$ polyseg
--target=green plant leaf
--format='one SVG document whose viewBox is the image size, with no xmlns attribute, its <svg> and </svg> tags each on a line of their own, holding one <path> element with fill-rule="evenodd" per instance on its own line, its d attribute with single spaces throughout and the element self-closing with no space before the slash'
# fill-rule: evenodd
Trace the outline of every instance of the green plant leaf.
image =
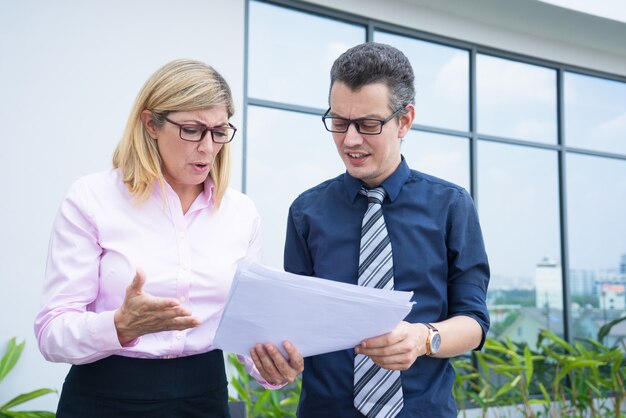
<svg viewBox="0 0 626 418">
<path fill-rule="evenodd" d="M 523 366 L 513 365 L 495 365 L 489 367 L 496 372 L 505 374 L 505 373 L 509 372 L 514 373 L 523 372 L 527 369 Z"/>
<path fill-rule="evenodd" d="M 513 357 L 517 357 L 517 353 L 513 350 L 507 348 L 503 346 L 493 346 L 485 350 L 485 354 L 486 354 L 491 351 L 507 355 L 513 358 Z"/>
<path fill-rule="evenodd" d="M 586 387 L 590 388 L 590 389 L 594 394 L 596 397 L 601 398 L 602 398 L 603 394 L 601 390 L 597 387 L 590 381 L 588 380 L 584 380 L 585 384 Z"/>
<path fill-rule="evenodd" d="M 244 365 L 240 362 L 235 354 L 228 354 L 228 360 L 230 364 L 234 367 L 237 372 L 239 380 L 241 380 L 244 385 L 248 385 L 250 379 Z"/>
<path fill-rule="evenodd" d="M 601 343 L 604 339 L 610 332 L 613 327 L 614 326 L 621 322 L 626 321 L 626 316 L 623 317 L 612 321 L 611 321 L 605 324 L 600 328 L 598 332 L 597 339 Z"/>
<path fill-rule="evenodd" d="M 55 418 L 56 415 L 54 413 L 47 411 L 3 411 L 0 415 L 0 417 L 21 418 Z"/>
<path fill-rule="evenodd" d="M 615 349 L 614 354 L 614 358 L 611 366 L 611 370 L 612 374 L 617 374 L 620 369 L 622 366 L 623 359 L 623 355 L 620 349 Z"/>
<path fill-rule="evenodd" d="M 23 394 L 17 396 L 6 403 L 0 406 L 0 410 L 4 411 L 8 409 L 26 402 L 36 398 L 40 397 L 49 393 L 57 393 L 57 391 L 53 389 L 43 388 Z"/>
<path fill-rule="evenodd" d="M 234 387 L 236 392 L 237 392 L 238 398 L 239 399 L 232 399 L 235 400 L 241 400 L 247 403 L 251 402 L 249 391 L 244 388 L 241 382 L 241 381 L 234 377 L 233 378 L 230 383 Z"/>
<path fill-rule="evenodd" d="M 19 359 L 24 348 L 25 342 L 19 343 L 21 344 L 16 344 L 16 339 L 14 336 L 9 342 L 5 353 L 0 360 L 0 381 L 2 381 L 7 374 L 11 371 Z"/>
<path fill-rule="evenodd" d="M 554 343 L 563 348 L 571 353 L 576 353 L 575 349 L 568 343 L 563 339 L 559 337 L 555 334 L 550 331 L 543 329 L 545 330 L 541 330 L 541 335 L 542 335 L 550 340 Z"/>
<path fill-rule="evenodd" d="M 590 358 L 592 355 L 596 355 L 600 353 L 593 353 L 593 354 L 588 350 L 587 350 L 582 342 L 578 341 L 574 342 L 574 347 L 578 353 L 582 356 L 586 358 Z"/>
<path fill-rule="evenodd" d="M 525 373 L 525 377 L 527 385 L 531 382 L 533 374 L 533 361 L 531 352 L 529 347 L 526 345 L 524 348 L 524 363 L 526 368 Z"/>
<path fill-rule="evenodd" d="M 560 371 L 556 376 L 555 380 L 559 381 L 563 379 L 564 376 L 574 369 L 585 368 L 597 367 L 605 363 L 593 360 L 586 360 L 571 360 L 565 363 Z"/>
<path fill-rule="evenodd" d="M 486 377 L 489 378 L 490 374 L 489 368 L 483 355 L 483 353 L 477 352 L 476 351 L 475 355 L 480 365 L 480 367 L 483 373 L 485 373 Z"/>
<path fill-rule="evenodd" d="M 512 383 L 512 382 L 508 382 L 502 386 L 495 394 L 493 398 L 494 400 L 500 397 L 504 394 L 510 391 L 515 388 L 515 384 Z"/>
<path fill-rule="evenodd" d="M 481 357 L 490 362 L 499 364 L 504 365 L 510 365 L 510 360 L 509 362 L 508 356 L 505 356 L 501 357 L 488 352 L 484 352 L 486 353 L 481 353 Z"/>
<path fill-rule="evenodd" d="M 297 397 L 291 396 L 281 400 L 279 403 L 282 406 L 286 406 L 297 405 L 299 401 L 299 397 Z"/>
<path fill-rule="evenodd" d="M 539 382 L 538 385 L 539 388 L 542 393 L 544 400 L 547 404 L 549 404 L 551 403 L 551 399 L 543 383 Z"/>
<path fill-rule="evenodd" d="M 267 390 L 265 390 L 258 398 L 253 408 L 252 412 L 252 416 L 257 417 L 258 415 L 259 417 L 261 412 L 267 412 L 267 404 L 269 400 L 270 394 L 271 391 Z"/>
<path fill-rule="evenodd" d="M 585 338 L 584 341 L 592 347 L 590 348 L 595 348 L 602 352 L 607 351 L 608 348 L 598 341 L 595 340 L 590 338 Z"/>
<path fill-rule="evenodd" d="M 271 405 L 275 408 L 280 405 L 279 393 L 281 393 L 281 391 L 270 390 L 269 392 L 270 394 L 270 401 Z"/>
</svg>

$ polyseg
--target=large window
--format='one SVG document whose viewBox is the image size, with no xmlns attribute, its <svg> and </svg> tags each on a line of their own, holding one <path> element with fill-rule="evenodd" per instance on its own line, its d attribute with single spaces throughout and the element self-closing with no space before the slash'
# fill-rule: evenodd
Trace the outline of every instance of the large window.
<svg viewBox="0 0 626 418">
<path fill-rule="evenodd" d="M 490 286 L 489 301 L 493 325 L 490 333 L 495 337 L 534 342 L 540 329 L 545 328 L 563 335 L 563 310 L 561 261 L 560 256 L 557 157 L 556 151 L 493 142 L 479 141 L 477 150 L 478 182 L 481 221 L 492 274 Z M 520 324 L 513 319 L 525 322 Z"/>
<path fill-rule="evenodd" d="M 462 131 L 467 131 L 469 127 L 469 51 L 402 36 L 394 35 L 386 32 L 374 31 L 374 41 L 391 45 L 403 51 L 410 60 L 415 73 L 416 101 L 416 118 L 414 123 Z"/>
<path fill-rule="evenodd" d="M 536 66 L 478 53 L 476 70 L 477 88 L 477 125 L 479 133 L 508 138 L 513 138 L 555 144 L 557 143 L 556 70 Z"/>
<path fill-rule="evenodd" d="M 336 57 L 350 47 L 366 41 L 366 27 L 257 1 L 249 1 L 247 122 L 246 127 L 246 191 L 254 200 L 262 217 L 264 263 L 281 269 L 288 207 L 298 194 L 328 178 L 336 176 L 343 171 L 343 164 L 337 156 L 332 138 L 324 128 L 320 117 L 328 106 L 329 70 Z"/>
<path fill-rule="evenodd" d="M 405 53 L 413 65 L 416 77 L 416 122 L 404 141 L 401 150 L 412 168 L 452 181 L 471 191 L 479 210 L 492 271 L 488 302 L 492 319 L 491 336 L 533 342 L 543 327 L 568 338 L 595 337 L 600 326 L 626 312 L 626 78 L 600 74 L 509 54 L 458 40 L 452 40 L 302 3 L 249 0 L 246 148 L 246 191 L 254 198 L 263 216 L 265 262 L 281 268 L 287 207 L 299 192 L 345 171 L 331 139 L 319 120 L 327 106 L 330 66 L 342 51 L 367 39 L 394 45 Z M 617 327 L 609 337 L 614 341 L 625 336 Z"/>
<path fill-rule="evenodd" d="M 569 154 L 567 160 L 567 192 L 569 236 L 570 272 L 569 277 L 571 285 L 572 303 L 573 333 L 575 337 L 595 337 L 601 325 L 624 315 L 626 311 L 625 280 L 626 276 L 626 160 L 610 159 L 585 155 Z M 620 327 L 615 327 L 609 335 L 610 344 L 625 336 Z"/>
<path fill-rule="evenodd" d="M 340 158 L 333 158 L 336 153 L 333 141 L 320 131 L 321 121 L 319 116 L 250 105 L 248 109 L 248 176 L 247 182 L 248 192 L 254 200 L 262 215 L 263 229 L 264 262 L 275 267 L 282 267 L 282 259 L 288 209 L 292 201 L 303 191 L 318 184 L 323 179 L 334 177 L 344 169 Z"/>
<path fill-rule="evenodd" d="M 452 182 L 470 190 L 469 147 L 467 138 L 454 137 L 452 136 L 412 130 L 405 138 L 401 150 L 409 165 L 421 171 Z"/>
<path fill-rule="evenodd" d="M 349 47 L 365 41 L 366 32 L 363 27 L 255 1 L 250 1 L 248 49 L 248 95 L 255 98 L 306 106 L 322 108 L 327 105 L 328 89 L 328 73 L 334 59 Z"/>
<path fill-rule="evenodd" d="M 564 76 L 565 118 L 564 126 L 566 143 L 569 146 L 621 154 L 626 154 L 626 83 L 592 77 L 573 73 L 565 72 Z"/>
</svg>

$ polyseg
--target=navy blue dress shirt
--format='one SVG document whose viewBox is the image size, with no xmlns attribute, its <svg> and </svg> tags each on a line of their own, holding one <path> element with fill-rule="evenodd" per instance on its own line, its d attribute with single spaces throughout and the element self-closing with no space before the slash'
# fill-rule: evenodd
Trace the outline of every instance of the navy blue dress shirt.
<svg viewBox="0 0 626 418">
<path fill-rule="evenodd" d="M 441 321 L 459 315 L 469 316 L 479 323 L 483 331 L 482 345 L 489 326 L 489 317 L 486 305 L 486 294 L 489 278 L 489 267 L 476 211 L 472 199 L 464 189 L 451 183 L 410 169 L 402 157 L 402 162 L 393 174 L 382 183 L 388 195 L 381 206 L 392 245 L 395 290 L 414 291 L 414 307 L 405 320 L 412 323 Z M 361 223 L 367 207 L 367 198 L 358 192 L 364 183 L 346 173 L 302 193 L 291 205 L 289 213 L 284 258 L 285 270 L 294 273 L 357 284 Z M 349 418 L 364 417 L 353 407 L 353 369 L 354 349 L 349 349 L 306 358 L 298 418 Z M 404 407 L 397 417 L 458 417 L 451 389 L 456 376 L 449 360 L 423 356 L 417 359 L 410 369 L 402 372 Z"/>
</svg>

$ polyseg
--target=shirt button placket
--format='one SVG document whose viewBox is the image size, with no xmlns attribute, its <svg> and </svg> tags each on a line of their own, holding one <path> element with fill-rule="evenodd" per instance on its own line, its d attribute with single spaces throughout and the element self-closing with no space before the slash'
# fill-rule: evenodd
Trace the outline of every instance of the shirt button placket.
<svg viewBox="0 0 626 418">
<path fill-rule="evenodd" d="M 180 265 L 180 273 L 177 279 L 176 292 L 176 296 L 182 305 L 187 304 L 189 300 L 188 292 L 191 272 L 190 255 L 190 248 L 185 219 L 181 218 L 177 226 L 177 240 Z M 186 331 L 176 331 L 173 333 L 172 350 L 176 355 L 182 354 L 184 348 L 186 337 Z"/>
</svg>

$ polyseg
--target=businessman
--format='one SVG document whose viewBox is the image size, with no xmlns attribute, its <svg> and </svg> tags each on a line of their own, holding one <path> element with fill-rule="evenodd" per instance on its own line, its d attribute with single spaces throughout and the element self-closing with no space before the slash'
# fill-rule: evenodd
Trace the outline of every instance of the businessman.
<svg viewBox="0 0 626 418">
<path fill-rule="evenodd" d="M 284 257 L 285 271 L 366 286 L 414 292 L 414 305 L 410 314 L 389 333 L 364 340 L 356 348 L 304 358 L 303 386 L 298 411 L 299 418 L 414 417 L 457 417 L 452 391 L 455 374 L 448 358 L 482 347 L 489 325 L 486 296 L 489 277 L 489 267 L 476 211 L 470 195 L 459 186 L 411 169 L 401 153 L 401 142 L 409 131 L 415 116 L 414 71 L 405 55 L 391 46 L 365 42 L 346 51 L 333 64 L 330 76 L 329 108 L 323 117 L 324 126 L 331 134 L 347 172 L 302 193 L 290 206 Z M 294 373 L 272 347 L 255 350 L 256 361 L 266 375 Z"/>
</svg>

